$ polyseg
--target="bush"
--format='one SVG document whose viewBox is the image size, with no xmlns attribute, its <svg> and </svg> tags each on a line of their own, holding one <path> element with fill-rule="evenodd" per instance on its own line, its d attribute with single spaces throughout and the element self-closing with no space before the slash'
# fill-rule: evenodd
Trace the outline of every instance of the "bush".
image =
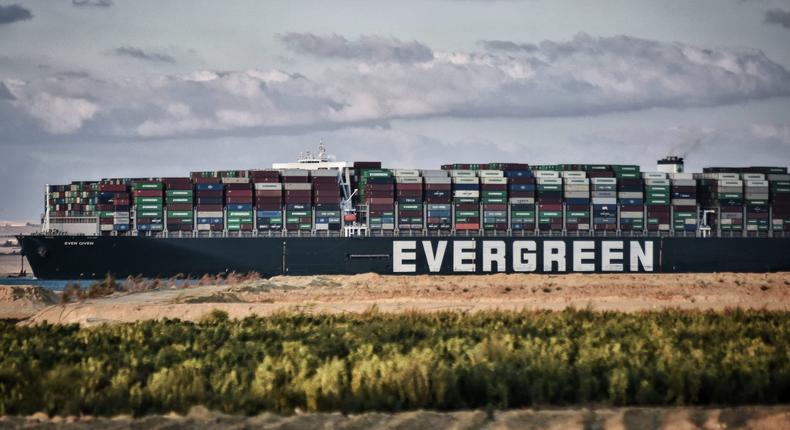
<svg viewBox="0 0 790 430">
<path fill-rule="evenodd" d="M 699 312 L 666 311 L 635 314 L 568 310 L 563 312 L 484 312 L 470 315 L 451 313 L 393 315 L 374 312 L 358 315 L 279 314 L 268 318 L 229 319 L 219 310 L 199 324 L 171 320 L 93 327 L 39 325 L 27 328 L 0 322 L 0 414 L 29 414 L 41 410 L 57 414 L 113 415 L 119 413 L 184 412 L 198 403 L 226 413 L 254 414 L 263 411 L 291 413 L 295 410 L 356 412 L 374 410 L 496 408 L 595 403 L 618 405 L 698 405 L 787 403 L 790 399 L 790 313 L 765 311 Z"/>
</svg>

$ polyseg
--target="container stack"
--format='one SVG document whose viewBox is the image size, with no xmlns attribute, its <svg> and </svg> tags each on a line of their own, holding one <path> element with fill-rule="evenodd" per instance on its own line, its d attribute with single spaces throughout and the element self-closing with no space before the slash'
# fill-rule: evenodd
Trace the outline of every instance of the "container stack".
<svg viewBox="0 0 790 430">
<path fill-rule="evenodd" d="M 390 231 L 395 229 L 395 211 L 394 207 L 395 197 L 395 182 L 391 171 L 387 169 L 368 169 L 363 172 L 361 183 L 364 183 L 364 191 L 363 195 L 368 205 L 369 211 L 369 217 L 368 224 L 371 229 Z"/>
<path fill-rule="evenodd" d="M 189 232 L 194 230 L 194 192 L 192 184 L 189 178 L 184 177 L 182 178 L 163 178 L 165 193 L 165 212 L 167 231 L 172 232 L 180 231 L 183 232 Z"/>
<path fill-rule="evenodd" d="M 647 223 L 646 227 L 648 231 L 668 231 L 670 227 L 671 210 L 670 199 L 671 180 L 667 179 L 645 179 L 645 192 L 646 214 Z"/>
<path fill-rule="evenodd" d="M 746 214 L 746 227 L 747 231 L 756 232 L 766 232 L 770 229 L 769 210 L 769 204 L 770 192 L 769 183 L 766 179 L 765 175 L 761 173 L 745 173 L 741 176 L 744 183 L 744 191 Z"/>
<path fill-rule="evenodd" d="M 425 192 L 426 216 L 426 228 L 431 231 L 448 231 L 452 229 L 452 211 L 451 207 L 452 203 L 452 183 L 451 178 L 447 176 L 447 171 L 441 170 L 422 170 Z"/>
<path fill-rule="evenodd" d="M 508 231 L 508 194 L 507 190 L 508 186 L 507 178 L 504 177 L 504 172 L 500 170 L 479 170 L 478 175 L 480 180 L 481 196 L 481 200 L 483 207 L 483 227 L 486 230 L 503 231 Z"/>
<path fill-rule="evenodd" d="M 616 222 L 617 218 L 616 208 L 617 204 L 617 179 L 613 177 L 610 172 L 606 172 L 610 175 L 605 177 L 603 173 L 590 179 L 591 185 L 591 194 L 593 230 L 598 231 L 607 231 L 616 230 L 617 226 Z"/>
<path fill-rule="evenodd" d="M 237 232 L 241 231 L 248 232 L 252 231 L 254 227 L 253 214 L 253 191 L 247 171 L 225 171 L 220 173 L 220 177 L 225 189 L 225 209 L 227 230 L 233 232 Z"/>
<path fill-rule="evenodd" d="M 309 171 L 300 169 L 286 169 L 281 172 L 282 176 L 286 210 L 285 215 L 285 226 L 287 231 L 312 231 L 313 227 L 312 184 L 310 181 Z"/>
<path fill-rule="evenodd" d="M 537 181 L 538 217 L 538 228 L 542 231 L 561 231 L 563 228 L 563 186 L 559 171 L 553 170 L 539 170 L 534 171 Z"/>
<path fill-rule="evenodd" d="M 394 171 L 395 179 L 395 185 L 398 213 L 397 220 L 398 230 L 422 230 L 423 226 L 423 180 L 418 170 L 410 170 L 400 169 Z"/>
<path fill-rule="evenodd" d="M 453 193 L 454 221 L 454 228 L 458 231 L 480 230 L 480 182 L 474 170 L 451 170 Z"/>
<path fill-rule="evenodd" d="M 215 177 L 201 177 L 200 181 L 194 184 L 196 204 L 196 211 L 197 229 L 200 231 L 224 231 L 224 214 L 223 210 L 224 192 L 224 187 L 219 178 Z M 193 177 L 193 183 L 196 178 Z"/>
<path fill-rule="evenodd" d="M 590 230 L 591 223 L 590 216 L 590 181 L 586 176 L 585 171 L 563 171 L 562 175 L 564 183 L 565 215 L 565 228 L 569 231 L 583 231 Z"/>
<path fill-rule="evenodd" d="M 131 201 L 128 186 L 124 181 L 110 179 L 112 180 L 104 180 L 98 184 L 98 188 L 97 207 L 99 211 L 99 226 L 102 234 L 108 234 L 114 230 L 117 234 L 122 234 L 131 230 L 130 225 L 130 208 Z"/>
<path fill-rule="evenodd" d="M 772 208 L 771 222 L 773 231 L 790 231 L 790 175 L 771 173 L 768 177 L 770 189 L 770 197 Z"/>
<path fill-rule="evenodd" d="M 672 208 L 672 227 L 675 232 L 691 232 L 696 230 L 697 222 L 697 192 L 696 181 L 691 173 L 673 173 L 671 176 L 670 200 Z"/>
<path fill-rule="evenodd" d="M 318 231 L 337 231 L 341 230 L 341 192 L 338 180 L 339 173 L 337 169 L 322 169 L 311 171 L 310 177 L 313 188 L 313 201 L 315 213 L 315 229 Z"/>
<path fill-rule="evenodd" d="M 535 196 L 536 190 L 536 181 L 533 172 L 527 168 L 504 171 L 508 184 L 509 201 L 510 219 L 510 228 L 514 231 L 534 231 L 536 224 Z"/>
<path fill-rule="evenodd" d="M 644 231 L 644 180 L 640 177 L 638 178 L 621 178 L 618 182 L 618 201 L 620 216 L 619 227 L 621 231 Z"/>
<path fill-rule="evenodd" d="M 742 232 L 744 228 L 744 204 L 743 183 L 738 173 L 717 173 L 717 195 L 720 208 L 719 219 L 721 230 L 726 231 Z"/>
<path fill-rule="evenodd" d="M 96 210 L 96 206 L 98 202 L 96 192 L 96 184 L 89 182 L 74 182 L 69 185 L 50 185 L 47 192 L 49 197 L 47 203 L 50 211 L 50 215 L 54 217 L 79 217 L 92 216 Z"/>
<path fill-rule="evenodd" d="M 281 231 L 283 227 L 283 186 L 280 180 L 280 172 L 276 170 L 256 170 L 250 172 L 250 177 L 254 188 L 256 221 L 258 231 Z"/>
<path fill-rule="evenodd" d="M 139 181 L 134 181 L 132 185 L 135 213 L 136 229 L 140 232 L 155 232 L 164 230 L 164 217 L 163 213 L 164 205 L 164 185 L 162 181 L 158 180 L 143 180 Z"/>
</svg>

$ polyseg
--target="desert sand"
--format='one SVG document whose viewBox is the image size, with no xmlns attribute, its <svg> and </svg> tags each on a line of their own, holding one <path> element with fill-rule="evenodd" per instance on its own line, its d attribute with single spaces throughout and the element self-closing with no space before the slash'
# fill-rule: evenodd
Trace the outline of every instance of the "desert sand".
<svg viewBox="0 0 790 430">
<path fill-rule="evenodd" d="M 383 312 L 426 311 L 452 311 L 473 312 L 485 310 L 560 310 L 568 308 L 632 312 L 666 309 L 724 310 L 728 308 L 790 310 L 790 273 L 743 274 L 716 273 L 712 274 L 532 275 L 438 276 L 384 276 L 380 275 L 277 277 L 228 285 L 207 285 L 184 288 L 165 285 L 158 290 L 134 293 L 116 293 L 107 297 L 33 308 L 29 306 L 27 323 L 76 323 L 87 325 L 167 318 L 198 321 L 215 309 L 226 311 L 231 318 L 242 318 L 253 315 L 264 316 L 283 311 L 298 311 L 322 313 L 364 312 L 374 307 Z"/>
<path fill-rule="evenodd" d="M 510 428 L 529 429 L 607 429 L 616 430 L 637 429 L 641 430 L 664 429 L 727 429 L 738 428 L 776 430 L 785 429 L 790 425 L 790 406 L 767 406 L 763 407 L 705 408 L 598 408 L 530 409 L 485 412 L 480 410 L 447 412 L 419 411 L 395 413 L 369 413 L 354 415 L 343 415 L 339 413 L 297 413 L 291 416 L 280 416 L 267 413 L 250 417 L 226 415 L 209 411 L 201 407 L 195 407 L 185 416 L 174 414 L 136 418 L 125 416 L 110 418 L 80 417 L 58 417 L 50 418 L 42 413 L 26 417 L 0 417 L 0 428 L 50 428 L 54 426 L 76 429 L 166 428 L 175 430 L 196 428 L 207 429 L 242 428 L 287 429 L 315 428 L 332 429 L 424 429 L 428 430 L 449 429 L 506 429 Z"/>
</svg>

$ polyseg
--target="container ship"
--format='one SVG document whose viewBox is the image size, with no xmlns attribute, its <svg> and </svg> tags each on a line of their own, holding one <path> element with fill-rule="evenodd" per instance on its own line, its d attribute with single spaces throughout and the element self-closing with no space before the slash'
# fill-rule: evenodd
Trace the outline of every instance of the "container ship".
<svg viewBox="0 0 790 430">
<path fill-rule="evenodd" d="M 262 276 L 375 273 L 386 274 L 442 274 L 615 272 L 757 272 L 790 270 L 790 178 L 786 167 L 707 167 L 700 173 L 684 173 L 682 157 L 659 159 L 656 171 L 644 172 L 636 165 L 603 165 L 581 164 L 533 165 L 522 163 L 449 164 L 437 169 L 388 169 L 379 162 L 343 162 L 330 160 L 322 141 L 317 154 L 302 154 L 295 163 L 273 164 L 271 169 L 190 172 L 189 177 L 113 178 L 46 186 L 42 232 L 17 238 L 36 277 L 43 279 L 95 279 L 107 276 L 192 277 L 210 274 L 259 272 Z"/>
</svg>

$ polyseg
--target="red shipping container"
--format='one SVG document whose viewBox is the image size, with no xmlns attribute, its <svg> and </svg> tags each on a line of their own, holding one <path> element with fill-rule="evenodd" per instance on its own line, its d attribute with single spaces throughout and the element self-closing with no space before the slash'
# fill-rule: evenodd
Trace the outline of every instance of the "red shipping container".
<svg viewBox="0 0 790 430">
<path fill-rule="evenodd" d="M 133 192 L 134 197 L 162 197 L 163 193 L 162 190 L 138 190 Z"/>
<path fill-rule="evenodd" d="M 231 197 L 246 197 L 251 198 L 253 194 L 253 192 L 251 189 L 247 188 L 248 189 L 229 189 L 225 191 L 226 196 Z"/>
<path fill-rule="evenodd" d="M 283 176 L 282 178 L 282 182 L 287 183 L 308 183 L 309 181 L 309 177 L 305 176 Z"/>
<path fill-rule="evenodd" d="M 278 177 L 254 177 L 252 180 L 253 183 L 280 183 L 280 178 Z"/>
<path fill-rule="evenodd" d="M 195 192 L 195 196 L 199 198 L 216 198 L 223 197 L 223 191 L 219 190 L 207 190 L 205 191 L 197 191 Z"/>
<path fill-rule="evenodd" d="M 480 228 L 480 224 L 478 223 L 459 223 L 455 224 L 455 229 L 458 230 L 479 230 Z"/>
<path fill-rule="evenodd" d="M 123 184 L 100 184 L 99 187 L 99 191 L 104 192 L 123 192 L 127 191 L 127 185 Z"/>
<path fill-rule="evenodd" d="M 223 205 L 219 204 L 198 204 L 196 207 L 196 211 L 222 211 L 223 209 Z"/>
<path fill-rule="evenodd" d="M 188 203 L 171 203 L 166 205 L 166 209 L 168 210 L 179 211 L 188 211 L 193 209 L 193 208 L 192 204 Z"/>
<path fill-rule="evenodd" d="M 422 190 L 423 186 L 419 183 L 397 183 L 395 187 L 399 190 Z"/>
<path fill-rule="evenodd" d="M 226 204 L 251 204 L 253 200 L 252 201 L 252 197 L 226 197 Z"/>
<path fill-rule="evenodd" d="M 116 199 L 113 199 L 113 205 L 116 206 L 125 206 L 130 205 L 130 199 L 126 198 L 120 198 Z"/>
</svg>

